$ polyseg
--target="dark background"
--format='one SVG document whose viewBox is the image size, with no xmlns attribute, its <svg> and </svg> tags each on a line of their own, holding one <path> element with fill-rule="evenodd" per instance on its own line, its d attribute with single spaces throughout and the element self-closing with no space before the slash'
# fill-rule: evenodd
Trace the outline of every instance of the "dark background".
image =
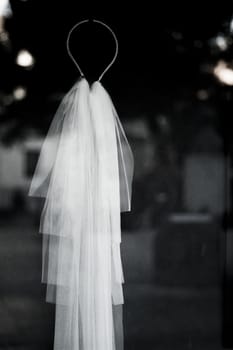
<svg viewBox="0 0 233 350">
<path fill-rule="evenodd" d="M 225 52 L 215 49 L 209 40 L 221 32 L 229 36 L 229 25 L 232 14 L 232 1 L 225 1 L 221 3 L 192 1 L 188 3 L 161 2 L 153 7 L 118 3 L 106 5 L 100 4 L 93 6 L 87 3 L 83 5 L 74 1 L 61 2 L 25 1 L 11 1 L 14 16 L 5 23 L 9 31 L 12 44 L 11 55 L 2 53 L 1 58 L 4 62 L 1 66 L 1 86 L 6 91 L 10 91 L 15 84 L 28 86 L 30 95 L 17 109 L 21 114 L 19 129 L 23 121 L 27 125 L 39 124 L 43 129 L 47 127 L 48 117 L 43 117 L 45 106 L 49 99 L 49 95 L 55 92 L 64 93 L 78 77 L 79 73 L 67 54 L 66 49 L 66 37 L 71 27 L 80 20 L 87 18 L 96 18 L 109 24 L 115 32 L 119 41 L 119 55 L 115 64 L 104 78 L 103 83 L 110 91 L 119 109 L 123 118 L 129 107 L 131 115 L 137 113 L 155 114 L 155 110 L 159 112 L 173 109 L 175 101 L 184 97 L 193 105 L 198 103 L 196 92 L 200 89 L 210 89 L 211 102 L 217 106 L 224 89 L 214 80 L 213 75 L 206 72 L 206 66 L 213 64 L 220 58 L 231 58 L 232 52 L 232 44 Z M 98 25 L 94 24 L 94 30 L 89 26 L 83 26 L 73 33 L 71 40 L 71 49 L 83 68 L 89 81 L 97 79 L 105 64 L 111 59 L 114 52 L 113 41 L 108 32 Z M 36 63 L 33 70 L 27 72 L 13 63 L 20 48 L 27 48 L 36 58 Z M 30 118 L 30 108 L 35 109 L 35 103 L 41 114 L 39 118 Z"/>
<path fill-rule="evenodd" d="M 230 29 L 233 12 L 233 1 L 220 1 L 154 2 L 153 6 L 146 3 L 83 3 L 72 0 L 67 1 L 11 0 L 12 16 L 5 21 L 5 28 L 9 34 L 9 42 L 0 44 L 0 173 L 7 164 L 8 154 L 14 147 L 21 147 L 29 136 L 44 137 L 62 97 L 79 77 L 79 72 L 66 52 L 66 38 L 73 25 L 86 18 L 102 20 L 112 28 L 119 40 L 119 53 L 116 61 L 101 81 L 111 95 L 133 150 L 135 161 L 135 170 L 131 213 L 122 214 L 122 254 L 126 280 L 125 287 L 124 325 L 126 350 L 141 349 L 214 349 L 233 348 L 232 328 L 233 322 L 232 253 L 232 168 L 233 142 L 231 125 L 233 96 L 232 86 L 220 82 L 213 74 L 213 70 L 219 60 L 223 60 L 233 67 L 233 36 Z M 38 151 L 26 153 L 24 163 L 25 186 L 14 185 L 10 188 L 0 181 L 0 349 L 53 349 L 54 305 L 44 302 L 45 286 L 41 285 L 41 236 L 37 234 L 41 204 L 28 198 L 27 191 L 38 155 Z M 72 35 L 69 46 L 90 84 L 97 79 L 114 55 L 114 42 L 109 32 L 98 24 L 91 23 L 80 26 Z M 189 206 L 185 200 L 187 188 L 195 185 L 199 196 L 206 191 L 199 174 L 187 176 L 184 164 L 194 156 L 213 180 L 208 170 L 216 159 L 223 165 L 223 194 L 213 200 L 220 209 L 216 212 L 210 202 L 194 209 L 195 192 Z M 26 69 L 17 65 L 15 61 L 20 49 L 27 49 L 35 59 L 34 67 Z M 13 89 L 18 86 L 26 87 L 28 95 L 22 100 L 12 99 Z M 227 40 L 227 47 L 223 50 L 215 43 L 219 34 Z M 212 197 L 215 190 L 214 180 L 212 190 L 206 189 Z M 214 173 L 221 173 L 221 169 L 214 168 Z"/>
</svg>

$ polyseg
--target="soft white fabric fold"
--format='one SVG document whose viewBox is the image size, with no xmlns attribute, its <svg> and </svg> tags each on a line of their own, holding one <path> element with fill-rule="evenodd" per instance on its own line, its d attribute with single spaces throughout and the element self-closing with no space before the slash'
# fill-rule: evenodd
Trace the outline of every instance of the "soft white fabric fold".
<svg viewBox="0 0 233 350">
<path fill-rule="evenodd" d="M 38 196 L 45 197 L 45 202 L 41 217 L 39 232 L 43 233 L 42 282 L 47 284 L 46 301 L 56 303 L 54 350 L 113 350 L 118 349 L 113 317 L 113 306 L 124 304 L 122 285 L 124 281 L 120 249 L 121 239 L 120 212 L 131 210 L 131 189 L 133 173 L 133 156 L 124 131 L 110 97 L 100 82 L 94 82 L 91 87 L 83 77 L 71 89 L 63 99 L 56 113 L 42 147 L 29 192 L 29 196 Z"/>
</svg>

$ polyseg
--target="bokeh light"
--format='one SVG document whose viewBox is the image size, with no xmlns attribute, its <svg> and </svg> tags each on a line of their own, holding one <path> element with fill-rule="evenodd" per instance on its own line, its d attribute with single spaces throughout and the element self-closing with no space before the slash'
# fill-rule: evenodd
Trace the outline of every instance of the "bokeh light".
<svg viewBox="0 0 233 350">
<path fill-rule="evenodd" d="M 30 68 L 34 65 L 35 61 L 35 60 L 31 53 L 27 50 L 23 49 L 24 50 L 20 50 L 18 53 L 16 60 L 17 65 L 22 66 L 20 67 Z"/>
<path fill-rule="evenodd" d="M 18 100 L 23 100 L 26 96 L 27 95 L 27 91 L 25 87 L 21 86 L 17 86 L 13 91 L 13 93 L 14 99 L 20 101 Z"/>
<path fill-rule="evenodd" d="M 233 86 L 233 69 L 227 65 L 227 63 L 222 60 L 220 60 L 217 64 L 214 69 L 214 74 L 219 81 L 227 85 Z"/>
</svg>

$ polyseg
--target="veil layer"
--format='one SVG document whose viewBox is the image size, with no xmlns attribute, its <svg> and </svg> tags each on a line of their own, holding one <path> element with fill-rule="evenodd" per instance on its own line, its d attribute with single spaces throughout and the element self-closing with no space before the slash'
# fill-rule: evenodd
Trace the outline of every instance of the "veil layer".
<svg viewBox="0 0 233 350">
<path fill-rule="evenodd" d="M 56 303 L 54 350 L 116 350 L 124 348 L 116 338 L 116 326 L 113 319 L 114 309 L 124 303 L 122 284 L 124 280 L 120 249 L 121 237 L 120 212 L 131 210 L 131 189 L 133 173 L 133 156 L 121 123 L 110 97 L 100 82 L 94 82 L 91 87 L 83 77 L 71 89 L 64 97 L 57 111 L 44 141 L 29 191 L 30 196 L 45 197 L 45 203 L 41 216 L 39 232 L 43 234 L 42 269 L 42 282 L 47 284 L 46 302 Z"/>
</svg>

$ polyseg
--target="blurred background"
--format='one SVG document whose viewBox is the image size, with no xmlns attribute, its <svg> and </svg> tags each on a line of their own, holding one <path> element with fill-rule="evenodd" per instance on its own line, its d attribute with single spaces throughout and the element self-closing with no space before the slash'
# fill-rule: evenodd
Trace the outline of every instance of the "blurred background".
<svg viewBox="0 0 233 350">
<path fill-rule="evenodd" d="M 126 281 L 124 287 L 125 299 L 124 312 L 125 350 L 142 349 L 179 349 L 216 350 L 233 347 L 233 283 L 232 178 L 233 142 L 231 125 L 233 100 L 233 1 L 201 2 L 191 0 L 186 4 L 165 1 L 156 3 L 154 8 L 142 4 L 138 7 L 135 2 L 127 9 L 125 4 L 82 4 L 78 1 L 0 0 L 0 349 L 53 349 L 54 305 L 45 302 L 45 285 L 41 284 L 41 236 L 38 232 L 42 203 L 27 195 L 30 182 L 43 140 L 61 99 L 79 77 L 78 71 L 68 56 L 66 49 L 66 37 L 72 26 L 79 21 L 88 18 L 96 18 L 111 26 L 119 41 L 119 57 L 101 82 L 111 95 L 133 150 L 135 161 L 135 172 L 133 186 L 132 212 L 122 214 L 122 256 Z M 79 28 L 71 37 L 71 49 L 90 82 L 96 80 L 114 54 L 114 43 L 110 34 L 97 24 L 91 23 Z"/>
</svg>

